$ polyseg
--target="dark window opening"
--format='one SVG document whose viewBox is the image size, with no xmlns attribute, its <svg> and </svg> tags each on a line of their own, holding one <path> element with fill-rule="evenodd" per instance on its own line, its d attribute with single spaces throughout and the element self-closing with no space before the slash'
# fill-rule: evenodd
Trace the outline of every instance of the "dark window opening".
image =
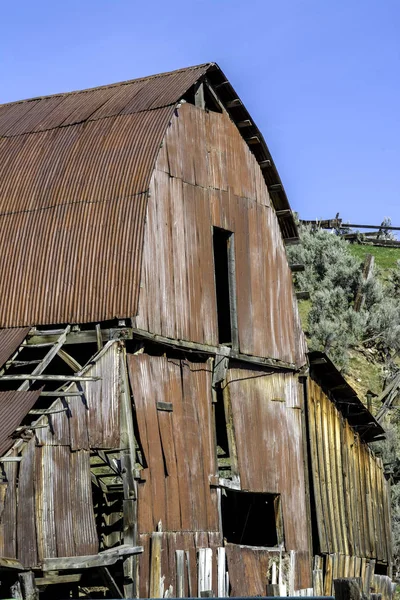
<svg viewBox="0 0 400 600">
<path fill-rule="evenodd" d="M 219 344 L 231 345 L 238 346 L 234 338 L 237 334 L 235 302 L 235 287 L 233 233 L 216 227 L 213 227 L 213 234 L 214 272 L 215 277 L 218 329 L 218 340 Z"/>
<path fill-rule="evenodd" d="M 388 566 L 387 564 L 379 563 L 377 562 L 375 566 L 375 571 L 374 571 L 376 575 L 388 575 Z"/>
<path fill-rule="evenodd" d="M 224 404 L 223 391 L 220 383 L 215 385 L 216 401 L 214 405 L 216 434 L 217 455 L 218 471 L 220 476 L 224 478 L 229 478 L 231 475 L 231 461 L 227 429 L 226 417 Z"/>
<path fill-rule="evenodd" d="M 283 527 L 281 510 L 280 495 L 274 494 L 255 493 L 235 491 L 228 489 L 223 489 L 221 503 L 223 534 L 227 541 L 236 544 L 265 547 L 274 547 L 283 543 Z"/>
</svg>

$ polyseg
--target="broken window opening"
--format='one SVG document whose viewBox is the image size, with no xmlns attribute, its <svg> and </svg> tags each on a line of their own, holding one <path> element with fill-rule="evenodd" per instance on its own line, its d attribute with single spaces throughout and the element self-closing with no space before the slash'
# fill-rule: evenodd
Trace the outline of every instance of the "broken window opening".
<svg viewBox="0 0 400 600">
<path fill-rule="evenodd" d="M 231 460 L 228 437 L 226 417 L 224 403 L 223 392 L 221 382 L 215 385 L 216 402 L 214 404 L 215 425 L 216 435 L 217 459 L 219 477 L 230 478 L 232 475 L 232 467 Z"/>
<path fill-rule="evenodd" d="M 227 542 L 243 545 L 265 547 L 275 547 L 284 543 L 282 514 L 281 509 L 280 494 L 257 493 L 237 491 L 223 488 L 221 502 L 223 535 Z"/>
<path fill-rule="evenodd" d="M 214 270 L 216 295 L 218 330 L 218 344 L 230 345 L 237 350 L 238 345 L 237 334 L 236 299 L 235 264 L 234 251 L 234 236 L 232 232 L 217 227 L 213 227 L 213 240 Z"/>
</svg>

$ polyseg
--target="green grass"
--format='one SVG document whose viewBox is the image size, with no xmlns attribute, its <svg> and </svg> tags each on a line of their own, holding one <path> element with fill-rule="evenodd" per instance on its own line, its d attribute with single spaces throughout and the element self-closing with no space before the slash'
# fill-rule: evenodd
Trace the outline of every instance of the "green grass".
<svg viewBox="0 0 400 600">
<path fill-rule="evenodd" d="M 299 313 L 302 327 L 304 331 L 308 331 L 308 316 L 312 306 L 312 304 L 311 300 L 299 300 L 298 303 Z"/>
<path fill-rule="evenodd" d="M 381 365 L 372 354 L 369 361 L 364 354 L 354 349 L 349 351 L 349 360 L 345 375 L 346 379 L 358 394 L 361 400 L 365 402 L 366 393 L 369 390 L 379 395 L 382 390 L 382 369 Z"/>
<path fill-rule="evenodd" d="M 353 256 L 357 257 L 362 261 L 364 261 L 366 254 L 372 254 L 375 258 L 375 264 L 383 270 L 396 268 L 396 261 L 400 259 L 400 248 L 391 248 L 375 246 L 355 244 L 349 244 L 349 250 Z"/>
</svg>

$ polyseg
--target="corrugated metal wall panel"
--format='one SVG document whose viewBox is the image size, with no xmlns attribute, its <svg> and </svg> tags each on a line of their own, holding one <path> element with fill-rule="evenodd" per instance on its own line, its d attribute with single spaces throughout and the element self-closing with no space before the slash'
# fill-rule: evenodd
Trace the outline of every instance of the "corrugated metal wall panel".
<svg viewBox="0 0 400 600">
<path fill-rule="evenodd" d="M 23 419 L 36 402 L 40 394 L 40 390 L 32 391 L 13 391 L 0 392 L 0 457 L 12 446 L 14 441 L 11 436 L 15 430 L 21 423 Z"/>
<path fill-rule="evenodd" d="M 200 364 L 158 357 L 128 355 L 129 374 L 133 394 L 140 439 L 147 464 L 146 481 L 139 483 L 138 516 L 138 528 L 140 533 L 147 533 L 156 530 L 158 522 L 162 522 L 163 531 L 196 530 L 215 531 L 219 528 L 215 489 L 210 489 L 209 476 L 216 473 L 215 454 L 213 447 L 213 429 L 211 404 L 211 365 L 209 361 Z M 157 411 L 157 401 L 172 402 L 173 412 Z"/>
<path fill-rule="evenodd" d="M 0 368 L 4 365 L 6 361 L 10 358 L 22 343 L 29 331 L 29 327 L 27 328 L 20 328 L 4 329 L 0 329 Z"/>
<path fill-rule="evenodd" d="M 303 401 L 297 377 L 290 373 L 269 373 L 240 369 L 229 369 L 227 376 L 227 384 L 224 393 L 228 395 L 231 404 L 238 456 L 238 466 L 242 489 L 254 492 L 274 493 L 281 494 L 285 543 L 285 549 L 304 553 L 310 558 L 308 522 L 306 500 L 306 481 L 304 467 L 304 445 L 302 415 Z M 311 587 L 309 567 L 304 576 L 301 587 Z"/>
<path fill-rule="evenodd" d="M 391 536 L 389 515 L 387 509 L 387 490 L 381 461 L 375 457 L 369 448 L 354 431 L 315 381 L 309 378 L 308 389 L 308 414 L 310 434 L 312 473 L 320 548 L 322 553 L 337 553 L 364 558 L 372 558 L 385 562 L 390 562 L 390 544 Z"/>
<path fill-rule="evenodd" d="M 157 161 L 155 173 L 151 181 L 145 236 L 140 303 L 136 323 L 139 328 L 171 338 L 182 339 L 214 345 L 218 344 L 212 237 L 212 225 L 235 233 L 237 307 L 240 352 L 247 354 L 278 359 L 299 366 L 305 364 L 305 340 L 300 324 L 293 284 L 279 225 L 257 163 L 235 126 L 226 115 L 204 111 L 185 103 L 173 118 Z"/>
</svg>

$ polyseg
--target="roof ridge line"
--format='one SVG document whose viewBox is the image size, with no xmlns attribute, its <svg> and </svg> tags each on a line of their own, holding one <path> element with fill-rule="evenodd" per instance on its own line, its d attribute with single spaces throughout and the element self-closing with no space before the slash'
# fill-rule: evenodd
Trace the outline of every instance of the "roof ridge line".
<svg viewBox="0 0 400 600">
<path fill-rule="evenodd" d="M 79 90 L 73 90 L 66 92 L 61 92 L 23 99 L 4 103 L 0 103 L 0 108 L 15 105 L 43 100 L 53 98 L 62 98 L 70 95 L 81 94 L 94 91 L 127 85 L 137 82 L 168 76 L 177 73 L 199 69 L 206 66 L 212 66 L 216 64 L 212 62 L 200 64 L 169 71 L 122 81 L 109 84 L 96 86 Z"/>
</svg>

